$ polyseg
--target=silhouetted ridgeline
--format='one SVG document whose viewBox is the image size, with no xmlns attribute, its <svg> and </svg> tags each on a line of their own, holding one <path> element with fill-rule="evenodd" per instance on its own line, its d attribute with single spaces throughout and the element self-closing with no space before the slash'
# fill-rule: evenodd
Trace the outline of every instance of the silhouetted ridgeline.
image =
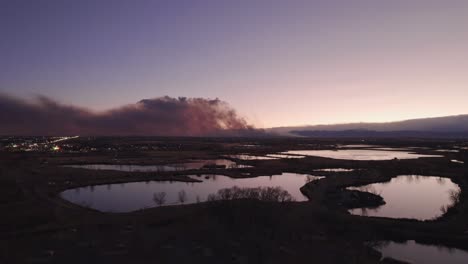
<svg viewBox="0 0 468 264">
<path fill-rule="evenodd" d="M 267 131 L 271 133 L 294 136 L 321 137 L 413 137 L 446 138 L 468 138 L 468 115 L 459 115 L 457 116 L 440 117 L 434 118 L 416 119 L 396 122 L 380 123 L 352 123 L 346 124 L 324 125 L 293 127 L 286 127 L 272 128 Z"/>
<path fill-rule="evenodd" d="M 363 137 L 380 138 L 410 137 L 419 138 L 468 138 L 468 132 L 439 132 L 417 131 L 388 131 L 380 132 L 382 131 L 360 130 L 331 131 L 310 131 L 306 130 L 304 131 L 290 131 L 291 134 L 300 136 L 322 138 L 326 137 L 359 138 Z"/>
</svg>

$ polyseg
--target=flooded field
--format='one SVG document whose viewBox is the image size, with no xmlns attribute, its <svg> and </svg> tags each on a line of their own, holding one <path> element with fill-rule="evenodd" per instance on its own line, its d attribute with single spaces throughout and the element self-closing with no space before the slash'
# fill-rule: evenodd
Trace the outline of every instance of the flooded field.
<svg viewBox="0 0 468 264">
<path fill-rule="evenodd" d="M 300 188 L 310 181 L 319 179 L 320 177 L 312 175 L 289 173 L 278 175 L 236 179 L 221 175 L 215 175 L 191 176 L 192 178 L 201 180 L 204 182 L 178 182 L 160 181 L 138 182 L 92 186 L 67 190 L 61 193 L 61 197 L 74 203 L 107 212 L 128 212 L 149 207 L 155 207 L 154 195 L 160 193 L 165 193 L 165 201 L 163 205 L 176 205 L 182 203 L 179 198 L 179 193 L 185 193 L 185 200 L 182 202 L 186 204 L 206 201 L 209 194 L 216 193 L 218 190 L 235 186 L 242 187 L 274 187 L 279 186 L 290 193 L 296 201 L 304 201 L 308 199 L 300 192 Z"/>
<path fill-rule="evenodd" d="M 283 152 L 285 154 L 301 155 L 312 156 L 316 156 L 335 159 L 352 160 L 382 160 L 403 159 L 414 159 L 424 157 L 443 157 L 438 155 L 426 155 L 414 153 L 406 151 L 394 151 L 384 150 L 362 149 L 341 149 L 339 150 L 294 150 Z"/>
<path fill-rule="evenodd" d="M 383 257 L 389 257 L 414 264 L 438 264 L 442 263 L 459 264 L 463 264 L 467 263 L 468 257 L 468 252 L 463 250 L 441 246 L 419 244 L 412 240 L 404 243 L 388 242 L 380 242 L 382 243 L 375 248 L 382 253 Z"/>
<path fill-rule="evenodd" d="M 73 165 L 64 165 L 65 167 L 80 168 L 95 170 L 113 170 L 129 172 L 156 172 L 179 171 L 196 169 L 207 168 L 247 168 L 252 166 L 238 164 L 233 161 L 225 159 L 218 159 L 216 160 L 203 160 L 184 163 L 163 165 L 137 165 L 115 164 L 95 164 Z"/>
<path fill-rule="evenodd" d="M 350 187 L 349 189 L 364 191 L 373 193 L 382 196 L 386 204 L 376 208 L 361 208 L 348 210 L 350 213 L 358 215 L 367 216 L 398 218 L 409 218 L 423 220 L 433 219 L 443 214 L 442 208 L 453 205 L 460 188 L 448 178 L 429 176 L 402 175 L 391 179 L 389 182 L 372 184 L 359 187 Z"/>
</svg>

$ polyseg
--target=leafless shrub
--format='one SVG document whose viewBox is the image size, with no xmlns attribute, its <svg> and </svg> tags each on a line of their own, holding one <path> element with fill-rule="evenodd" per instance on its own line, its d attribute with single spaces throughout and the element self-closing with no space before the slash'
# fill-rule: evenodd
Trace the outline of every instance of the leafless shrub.
<svg viewBox="0 0 468 264">
<path fill-rule="evenodd" d="M 450 199 L 453 204 L 459 203 L 460 201 L 461 191 L 459 190 L 450 190 L 449 193 Z"/>
<path fill-rule="evenodd" d="M 440 210 L 442 214 L 443 215 L 447 213 L 450 207 L 446 205 L 442 205 L 440 209 Z"/>
<path fill-rule="evenodd" d="M 242 188 L 235 186 L 231 188 L 220 189 L 216 194 L 209 194 L 207 201 L 225 200 L 242 199 L 256 199 L 261 201 L 278 202 L 285 202 L 294 201 L 294 198 L 285 190 L 278 186 L 276 187 L 268 187 L 246 188 Z"/>
<path fill-rule="evenodd" d="M 178 196 L 178 201 L 183 204 L 184 204 L 185 200 L 186 202 L 187 195 L 186 197 L 186 192 L 184 190 L 180 190 L 182 191 L 179 191 Z"/>
<path fill-rule="evenodd" d="M 220 199 L 217 199 L 217 195 L 215 194 L 209 194 L 207 198 L 207 201 L 212 202 L 218 200 Z"/>
<path fill-rule="evenodd" d="M 226 189 L 222 189 L 217 192 L 217 197 L 219 197 L 219 200 L 231 200 L 232 198 L 232 193 L 233 189 L 231 188 L 224 188 Z"/>
<path fill-rule="evenodd" d="M 159 206 L 160 206 L 164 204 L 166 200 L 166 193 L 164 192 L 157 192 L 159 193 L 154 193 L 153 196 L 153 201 Z"/>
<path fill-rule="evenodd" d="M 451 204 L 449 205 L 445 205 L 441 206 L 440 211 L 441 209 L 442 215 L 443 215 L 448 213 L 450 209 L 455 207 L 457 203 L 459 203 L 461 199 L 461 190 L 450 190 L 449 193 L 449 197 L 451 201 Z"/>
</svg>

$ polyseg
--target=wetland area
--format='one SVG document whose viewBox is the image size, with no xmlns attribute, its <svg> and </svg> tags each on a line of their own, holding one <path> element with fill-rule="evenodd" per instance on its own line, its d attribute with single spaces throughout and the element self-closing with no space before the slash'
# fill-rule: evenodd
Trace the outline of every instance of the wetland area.
<svg viewBox="0 0 468 264">
<path fill-rule="evenodd" d="M 125 263 L 131 260 L 137 263 L 413 263 L 467 263 L 468 250 L 467 145 L 466 141 L 402 140 L 376 140 L 364 143 L 351 140 L 316 140 L 301 138 L 244 139 L 224 138 L 74 138 L 60 142 L 60 150 L 36 152 L 3 150 L 0 162 L 2 178 L 1 205 L 5 213 L 1 220 L 2 263 L 83 263 L 92 260 L 101 263 Z"/>
</svg>

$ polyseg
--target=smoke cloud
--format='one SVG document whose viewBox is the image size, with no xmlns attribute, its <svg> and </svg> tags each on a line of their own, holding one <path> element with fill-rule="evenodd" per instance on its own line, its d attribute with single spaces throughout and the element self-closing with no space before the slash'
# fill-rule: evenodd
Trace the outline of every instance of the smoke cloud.
<svg viewBox="0 0 468 264">
<path fill-rule="evenodd" d="M 46 97 L 40 96 L 31 102 L 5 95 L 0 95 L 0 134 L 7 135 L 104 135 L 121 136 L 128 135 L 151 136 L 187 136 L 246 135 L 255 133 L 255 129 L 237 114 L 235 110 L 226 103 L 218 99 L 190 98 L 181 97 L 177 98 L 165 97 L 142 100 L 136 103 L 100 112 L 95 112 L 85 108 L 62 104 Z"/>
</svg>

